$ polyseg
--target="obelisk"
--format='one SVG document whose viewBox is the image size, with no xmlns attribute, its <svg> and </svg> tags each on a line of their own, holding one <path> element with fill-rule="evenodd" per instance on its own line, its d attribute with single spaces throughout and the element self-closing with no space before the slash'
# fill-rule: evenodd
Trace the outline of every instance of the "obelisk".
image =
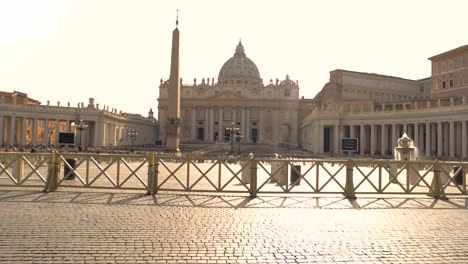
<svg viewBox="0 0 468 264">
<path fill-rule="evenodd" d="M 171 65 L 169 82 L 168 101 L 168 106 L 166 132 L 167 136 L 166 149 L 168 151 L 179 152 L 179 138 L 180 130 L 179 126 L 180 118 L 180 75 L 179 52 L 180 41 L 179 37 L 178 22 L 178 17 L 177 15 L 176 23 L 176 27 L 173 32 L 172 44 Z"/>
</svg>

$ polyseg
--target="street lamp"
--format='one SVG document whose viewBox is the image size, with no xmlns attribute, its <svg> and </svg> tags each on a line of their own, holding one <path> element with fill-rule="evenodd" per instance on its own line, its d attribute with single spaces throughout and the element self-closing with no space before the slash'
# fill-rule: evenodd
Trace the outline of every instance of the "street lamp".
<svg viewBox="0 0 468 264">
<path fill-rule="evenodd" d="M 88 127 L 89 126 L 82 121 L 84 120 L 80 120 L 78 124 L 76 126 L 75 124 L 75 128 L 79 131 L 79 142 L 78 151 L 82 151 L 82 131 L 87 129 Z"/>
<path fill-rule="evenodd" d="M 240 154 L 240 128 L 234 126 L 234 121 L 233 123 L 232 121 L 231 126 L 229 129 L 230 137 L 230 141 L 231 149 L 230 154 L 234 154 L 234 138 L 239 145 L 239 149 L 238 153 Z"/>
<path fill-rule="evenodd" d="M 127 133 L 127 134 L 131 141 L 131 147 L 130 151 L 133 152 L 134 150 L 134 141 L 136 140 L 138 133 L 136 129 L 130 129 Z"/>
<path fill-rule="evenodd" d="M 239 131 L 237 131 L 236 134 L 235 138 L 237 143 L 238 143 L 238 154 L 239 156 L 241 152 L 240 151 L 241 135 Z"/>
</svg>

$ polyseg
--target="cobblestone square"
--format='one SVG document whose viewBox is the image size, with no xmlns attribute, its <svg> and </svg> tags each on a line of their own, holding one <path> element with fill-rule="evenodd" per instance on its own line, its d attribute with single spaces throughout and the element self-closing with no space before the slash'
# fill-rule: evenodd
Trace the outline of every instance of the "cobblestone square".
<svg viewBox="0 0 468 264">
<path fill-rule="evenodd" d="M 59 191 L 47 194 L 34 190 L 0 189 L 0 263 L 7 263 L 468 263 L 468 199 L 456 197 L 446 201 L 423 197 L 361 198 L 350 200 L 335 196 L 263 196 L 253 199 L 245 196 L 183 193 L 161 193 L 155 196 L 147 196 L 141 193 L 117 191 L 109 192 L 74 190 Z"/>
</svg>

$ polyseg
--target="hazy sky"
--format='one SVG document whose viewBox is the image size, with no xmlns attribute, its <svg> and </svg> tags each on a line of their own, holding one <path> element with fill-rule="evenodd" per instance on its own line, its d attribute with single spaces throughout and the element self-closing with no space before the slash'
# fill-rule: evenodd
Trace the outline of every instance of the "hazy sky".
<svg viewBox="0 0 468 264">
<path fill-rule="evenodd" d="M 301 96 L 312 99 L 328 80 L 330 71 L 336 69 L 370 72 L 412 79 L 424 78 L 430 76 L 430 63 L 426 58 L 468 43 L 468 1 L 395 1 L 293 1 L 244 1 L 240 0 L 222 1 L 82 0 L 0 0 L 0 91 L 21 91 L 45 104 L 49 101 L 55 106 L 59 100 L 62 106 L 69 102 L 74 106 L 81 101 L 87 103 L 89 97 L 94 97 L 96 102 L 127 112 L 145 115 L 151 107 L 156 113 L 159 80 L 169 78 L 171 37 L 175 24 L 176 8 L 180 9 L 181 53 L 181 75 L 185 83 L 192 83 L 194 78 L 217 78 L 221 66 L 231 57 L 240 37 L 248 57 L 256 63 L 265 84 L 271 79 L 284 79 L 286 73 L 299 82 Z"/>
</svg>

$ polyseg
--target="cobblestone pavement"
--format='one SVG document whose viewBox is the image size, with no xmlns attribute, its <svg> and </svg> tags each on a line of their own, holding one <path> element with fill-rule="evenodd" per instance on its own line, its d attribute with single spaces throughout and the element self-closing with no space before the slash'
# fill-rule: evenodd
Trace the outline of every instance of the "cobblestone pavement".
<svg viewBox="0 0 468 264">
<path fill-rule="evenodd" d="M 264 196 L 254 199 L 236 195 L 186 194 L 162 193 L 156 196 L 147 196 L 136 192 L 62 191 L 45 194 L 34 190 L 1 189 L 0 194 L 0 263 L 468 263 L 468 198 L 455 198 L 445 201 L 423 197 L 415 198 L 361 198 L 349 200 L 338 197 L 282 196 Z"/>
</svg>

